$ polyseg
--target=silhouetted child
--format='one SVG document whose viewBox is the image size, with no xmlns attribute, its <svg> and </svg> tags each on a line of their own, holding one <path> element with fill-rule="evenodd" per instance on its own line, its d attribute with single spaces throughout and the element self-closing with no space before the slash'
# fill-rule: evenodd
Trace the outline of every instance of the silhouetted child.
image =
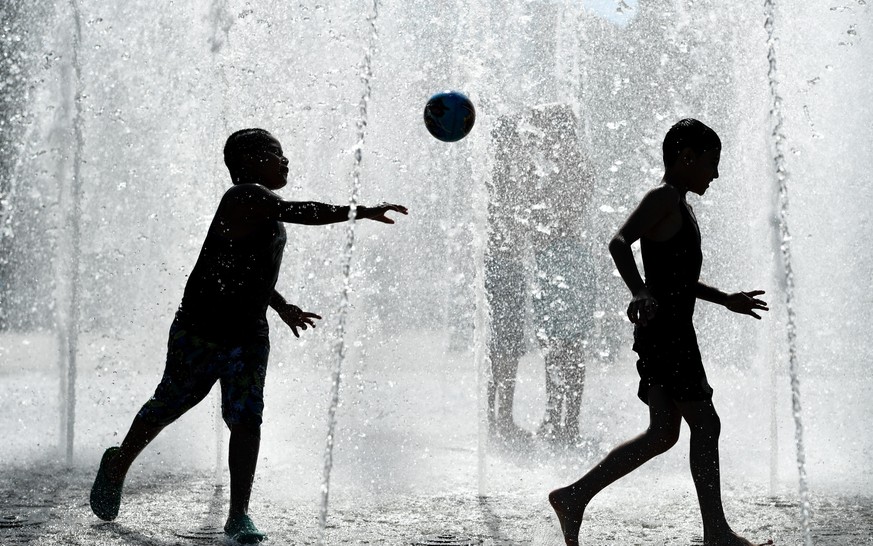
<svg viewBox="0 0 873 546">
<path fill-rule="evenodd" d="M 644 433 L 612 450 L 602 461 L 575 483 L 550 492 L 549 500 L 558 517 L 566 544 L 576 545 L 585 508 L 594 496 L 610 484 L 674 445 L 678 440 L 682 418 L 690 426 L 690 465 L 702 516 L 705 545 L 751 546 L 750 542 L 733 532 L 726 520 L 721 499 L 718 448 L 720 421 L 711 400 L 712 392 L 702 364 L 692 320 L 696 300 L 701 299 L 722 305 L 734 312 L 760 318 L 755 311 L 768 309 L 765 302 L 756 298 L 764 291 L 725 293 L 698 281 L 702 259 L 699 226 L 685 197 L 688 191 L 702 196 L 718 173 L 721 143 L 715 132 L 696 119 L 683 119 L 670 128 L 663 142 L 665 172 L 662 185 L 648 192 L 611 241 L 609 249 L 618 270 L 633 295 L 627 314 L 635 326 L 633 347 L 639 356 L 637 367 L 640 377 L 638 396 L 649 406 L 650 424 Z M 646 280 L 641 279 L 630 246 L 640 238 Z"/>
<path fill-rule="evenodd" d="M 286 302 L 275 288 L 286 239 L 284 223 L 318 225 L 348 221 L 351 207 L 311 202 L 285 201 L 273 192 L 287 185 L 288 164 L 279 142 L 264 129 L 245 129 L 229 135 L 224 150 L 224 158 L 233 182 L 220 201 L 199 256 L 187 282 L 182 301 L 170 329 L 165 372 L 153 396 L 138 413 L 120 447 L 108 448 L 102 458 L 89 501 L 95 514 L 106 521 L 117 518 L 124 479 L 133 461 L 161 430 L 202 400 L 218 380 L 221 385 L 223 418 L 229 429 L 230 507 L 224 533 L 239 543 L 258 543 L 266 538 L 247 515 L 259 448 L 263 405 L 263 390 L 269 351 L 267 307 L 272 307 L 296 335 L 322 317 Z M 356 217 L 391 224 L 386 211 L 407 212 L 404 206 L 383 204 L 373 207 L 357 206 Z"/>
</svg>

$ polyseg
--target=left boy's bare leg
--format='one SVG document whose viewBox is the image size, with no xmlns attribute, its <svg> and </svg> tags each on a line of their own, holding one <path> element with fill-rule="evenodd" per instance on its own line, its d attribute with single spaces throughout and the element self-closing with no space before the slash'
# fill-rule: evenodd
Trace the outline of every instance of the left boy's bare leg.
<svg viewBox="0 0 873 546">
<path fill-rule="evenodd" d="M 107 462 L 107 473 L 112 482 L 123 483 L 131 465 L 147 445 L 156 438 L 165 426 L 153 424 L 139 416 L 135 416 L 130 428 L 123 441 L 117 454 Z"/>
<path fill-rule="evenodd" d="M 737 535 L 730 527 L 725 516 L 721 497 L 718 441 L 721 427 L 719 419 L 711 400 L 690 402 L 676 402 L 690 429 L 690 463 L 692 476 L 695 484 L 704 527 L 704 544 L 708 546 L 754 546 L 748 540 Z"/>
<path fill-rule="evenodd" d="M 259 543 L 267 538 L 265 534 L 259 530 L 248 515 L 249 502 L 257 461 L 260 439 L 260 425 L 253 425 L 236 424 L 230 426 L 229 459 L 230 481 L 230 504 L 228 518 L 224 526 L 225 534 L 238 544 L 252 544 Z"/>
<path fill-rule="evenodd" d="M 230 476 L 230 503 L 229 516 L 247 514 L 259 450 L 260 437 L 260 426 L 232 425 L 230 435 L 228 461 Z"/>
</svg>

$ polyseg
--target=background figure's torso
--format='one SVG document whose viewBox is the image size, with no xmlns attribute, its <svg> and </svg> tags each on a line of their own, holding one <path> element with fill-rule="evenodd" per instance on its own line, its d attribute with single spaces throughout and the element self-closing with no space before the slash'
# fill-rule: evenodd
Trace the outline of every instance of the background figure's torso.
<svg viewBox="0 0 873 546">
<path fill-rule="evenodd" d="M 593 317 L 596 291 L 594 286 L 595 266 L 593 258 L 587 245 L 573 238 L 555 238 L 550 241 L 548 245 L 535 252 L 536 268 L 536 288 L 533 299 L 533 306 L 538 325 L 537 336 L 542 340 L 563 340 L 570 341 L 583 338 L 590 333 L 593 326 Z"/>
<path fill-rule="evenodd" d="M 263 221 L 249 234 L 234 241 L 219 233 L 222 217 L 221 204 L 210 227 L 197 261 L 187 282 L 177 319 L 191 331 L 203 337 L 224 341 L 243 340 L 258 336 L 268 336 L 269 330 L 265 314 L 277 280 L 287 236 L 284 225 L 278 221 Z"/>
</svg>

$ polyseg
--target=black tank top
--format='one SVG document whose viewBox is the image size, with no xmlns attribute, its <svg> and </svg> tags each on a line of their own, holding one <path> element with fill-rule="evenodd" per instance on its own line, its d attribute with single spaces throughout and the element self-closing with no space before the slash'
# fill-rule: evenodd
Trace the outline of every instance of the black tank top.
<svg viewBox="0 0 873 546">
<path fill-rule="evenodd" d="M 184 327 L 202 337 L 221 342 L 236 342 L 260 336 L 268 336 L 269 329 L 265 314 L 277 280 L 287 236 L 284 225 L 277 221 L 265 221 L 251 233 L 237 240 L 230 240 L 218 232 L 216 219 L 214 218 L 197 261 L 188 280 L 176 320 Z"/>
<path fill-rule="evenodd" d="M 696 287 L 699 277 L 702 263 L 701 240 L 698 224 L 689 206 L 682 200 L 679 205 L 682 218 L 682 224 L 678 232 L 668 240 L 660 242 L 641 238 L 641 248 L 646 286 L 659 305 L 655 317 L 650 323 L 653 326 L 673 327 L 677 323 L 691 323 L 696 300 Z"/>
</svg>

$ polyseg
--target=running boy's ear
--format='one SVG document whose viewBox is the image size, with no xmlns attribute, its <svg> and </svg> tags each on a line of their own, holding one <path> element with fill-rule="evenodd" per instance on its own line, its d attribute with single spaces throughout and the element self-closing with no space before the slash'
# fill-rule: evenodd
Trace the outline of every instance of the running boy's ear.
<svg viewBox="0 0 873 546">
<path fill-rule="evenodd" d="M 677 159 L 678 165 L 689 166 L 693 164 L 698 158 L 698 154 L 690 147 L 686 146 L 680 153 Z"/>
</svg>

